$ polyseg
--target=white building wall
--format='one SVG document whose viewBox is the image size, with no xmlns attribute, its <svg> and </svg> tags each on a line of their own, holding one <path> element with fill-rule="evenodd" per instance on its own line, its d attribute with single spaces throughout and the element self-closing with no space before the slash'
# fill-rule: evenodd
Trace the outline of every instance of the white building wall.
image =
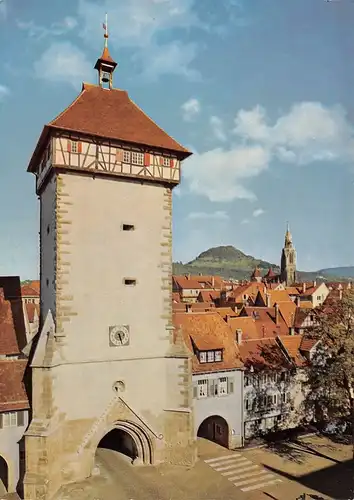
<svg viewBox="0 0 354 500">
<path fill-rule="evenodd" d="M 242 398 L 243 372 L 240 370 L 217 372 L 202 374 L 195 374 L 192 376 L 193 382 L 193 386 L 196 387 L 199 380 L 207 379 L 208 380 L 214 379 L 215 380 L 221 377 L 230 377 L 233 381 L 233 391 L 231 394 L 219 396 L 209 396 L 204 398 L 193 397 L 195 420 L 195 435 L 197 435 L 198 429 L 205 419 L 212 416 L 219 416 L 225 419 L 229 428 L 229 448 L 241 447 L 243 444 L 243 396 Z"/>
<path fill-rule="evenodd" d="M 0 428 L 0 454 L 5 460 L 8 467 L 9 477 L 8 479 L 9 483 L 8 492 L 15 492 L 20 475 L 20 462 L 19 443 L 28 425 L 28 410 L 23 411 L 24 421 L 24 426 L 19 426 Z"/>
</svg>

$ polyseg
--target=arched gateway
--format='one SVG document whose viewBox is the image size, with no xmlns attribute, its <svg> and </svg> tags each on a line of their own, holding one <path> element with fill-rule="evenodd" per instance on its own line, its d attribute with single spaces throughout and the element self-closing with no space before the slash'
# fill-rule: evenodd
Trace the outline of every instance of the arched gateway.
<svg viewBox="0 0 354 500">
<path fill-rule="evenodd" d="M 229 427 L 225 419 L 222 417 L 214 415 L 207 418 L 201 423 L 198 429 L 197 436 L 207 439 L 227 448 L 229 447 Z"/>
<path fill-rule="evenodd" d="M 146 465 L 153 464 L 153 448 L 150 439 L 144 430 L 135 423 L 127 421 L 117 421 L 114 425 L 99 441 L 96 448 L 101 448 L 110 449 L 124 454 L 136 462 Z"/>
</svg>

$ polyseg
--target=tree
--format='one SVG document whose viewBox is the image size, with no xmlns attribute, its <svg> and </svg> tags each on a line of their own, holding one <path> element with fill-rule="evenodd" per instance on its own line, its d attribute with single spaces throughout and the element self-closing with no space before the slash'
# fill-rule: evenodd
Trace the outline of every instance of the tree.
<svg viewBox="0 0 354 500">
<path fill-rule="evenodd" d="M 316 421 L 324 423 L 339 418 L 352 421 L 353 445 L 353 460 L 354 458 L 354 396 L 353 392 L 354 386 L 354 290 L 346 290 L 341 298 L 336 300 L 332 299 L 316 311 L 315 325 L 309 329 L 308 336 L 318 342 L 315 349 L 315 353 L 309 365 L 308 373 L 306 402 L 307 410 L 310 410 Z"/>
</svg>

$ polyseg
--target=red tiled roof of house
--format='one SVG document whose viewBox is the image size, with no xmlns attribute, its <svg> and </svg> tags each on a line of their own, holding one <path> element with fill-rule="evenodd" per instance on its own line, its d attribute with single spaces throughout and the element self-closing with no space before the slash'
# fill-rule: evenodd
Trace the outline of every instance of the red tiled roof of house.
<svg viewBox="0 0 354 500">
<path fill-rule="evenodd" d="M 213 290 L 209 291 L 205 290 L 201 290 L 198 296 L 198 300 L 201 298 L 203 302 L 210 302 L 220 298 L 220 291 L 215 291 Z"/>
<path fill-rule="evenodd" d="M 277 302 L 281 316 L 282 316 L 288 328 L 294 326 L 296 313 L 296 307 L 295 303 L 290 300 L 288 301 L 290 302 Z"/>
<path fill-rule="evenodd" d="M 37 158 L 41 153 L 52 130 L 59 130 L 130 143 L 166 150 L 176 153 L 182 158 L 188 157 L 191 153 L 172 138 L 140 109 L 129 97 L 128 92 L 117 89 L 107 90 L 96 85 L 84 83 L 80 94 L 69 106 L 44 128 L 30 162 L 28 171 L 33 171 L 37 162 Z"/>
<path fill-rule="evenodd" d="M 300 346 L 302 342 L 302 335 L 288 335 L 286 336 L 279 336 L 278 339 L 291 360 L 297 367 L 301 367 L 306 365 L 306 359 L 302 355 L 300 351 Z"/>
<path fill-rule="evenodd" d="M 175 287 L 181 290 L 186 289 L 202 289 L 201 285 L 200 284 L 197 280 L 190 278 L 192 277 L 180 276 L 173 276 L 172 278 Z"/>
<path fill-rule="evenodd" d="M 21 296 L 24 297 L 39 297 L 39 291 L 38 291 L 34 288 L 28 285 L 24 285 L 22 286 L 21 287 Z"/>
<path fill-rule="evenodd" d="M 305 301 L 307 300 L 303 301 L 301 299 L 300 304 L 300 306 L 299 307 L 303 309 L 313 309 L 313 305 L 311 301 Z"/>
<path fill-rule="evenodd" d="M 27 312 L 28 321 L 31 323 L 35 322 L 34 321 L 35 315 L 36 312 L 39 318 L 39 308 L 38 304 L 29 303 L 25 303 L 26 312 Z"/>
<path fill-rule="evenodd" d="M 309 338 L 304 336 L 302 336 L 302 339 L 300 347 L 301 350 L 307 352 L 309 351 L 317 344 L 318 340 L 316 339 Z"/>
<path fill-rule="evenodd" d="M 236 302 L 242 302 L 243 300 L 243 296 L 245 295 L 249 296 L 254 301 L 258 293 L 258 291 L 264 291 L 265 287 L 266 286 L 262 283 L 252 282 L 242 285 L 238 286 L 233 290 L 229 293 L 229 298 L 233 298 Z"/>
<path fill-rule="evenodd" d="M 242 339 L 245 340 L 258 339 L 260 338 L 259 334 L 259 330 L 257 329 L 255 320 L 252 318 L 247 316 L 232 317 L 228 319 L 228 324 L 234 334 L 234 338 L 236 339 L 236 332 L 238 329 L 242 330 Z"/>
<path fill-rule="evenodd" d="M 181 329 L 185 343 L 192 353 L 194 353 L 193 343 L 199 350 L 212 350 L 223 349 L 223 359 L 221 362 L 207 363 L 200 363 L 195 353 L 192 358 L 192 367 L 194 373 L 199 373 L 240 368 L 243 364 L 240 362 L 238 349 L 231 330 L 218 313 L 214 312 L 207 312 L 205 313 L 175 313 L 173 316 L 174 325 L 176 329 Z"/>
<path fill-rule="evenodd" d="M 281 315 L 279 310 L 278 323 L 276 325 L 276 308 L 258 307 L 244 307 L 240 314 L 241 315 L 245 314 L 249 317 L 255 319 L 256 328 L 258 329 L 259 338 L 275 337 L 279 335 L 287 335 L 289 332 L 289 328 Z"/>
<path fill-rule="evenodd" d="M 296 287 L 292 286 L 293 287 L 286 287 L 285 289 L 289 296 L 290 295 L 299 295 L 299 291 Z"/>
<path fill-rule="evenodd" d="M 23 377 L 27 362 L 27 360 L 21 359 L 5 360 L 0 360 L 0 412 L 20 410 L 29 409 L 29 404 L 28 399 L 23 382 Z"/>
<path fill-rule="evenodd" d="M 211 302 L 201 302 L 187 303 L 182 302 L 178 303 L 173 303 L 172 306 L 173 312 L 186 312 L 188 308 L 191 312 L 203 312 L 215 310 L 215 304 Z"/>
<path fill-rule="evenodd" d="M 36 290 L 39 295 L 40 293 L 40 280 L 34 280 L 30 282 L 29 286 L 35 290 Z"/>
<path fill-rule="evenodd" d="M 288 368 L 290 364 L 282 351 L 275 338 L 265 338 L 267 339 L 247 340 L 239 344 L 239 348 L 241 359 L 246 367 L 250 367 L 252 365 L 255 371 L 256 371 L 268 368 L 272 369 L 281 368 Z"/>
<path fill-rule="evenodd" d="M 15 327 L 11 304 L 11 302 L 5 299 L 3 290 L 1 287 L 0 292 L 0 355 L 10 355 L 19 354 L 19 349 Z"/>
<path fill-rule="evenodd" d="M 234 311 L 231 307 L 218 307 L 215 309 L 218 314 L 225 320 L 226 317 L 229 316 L 232 318 L 233 317 L 237 317 L 238 315 L 238 313 Z"/>
</svg>

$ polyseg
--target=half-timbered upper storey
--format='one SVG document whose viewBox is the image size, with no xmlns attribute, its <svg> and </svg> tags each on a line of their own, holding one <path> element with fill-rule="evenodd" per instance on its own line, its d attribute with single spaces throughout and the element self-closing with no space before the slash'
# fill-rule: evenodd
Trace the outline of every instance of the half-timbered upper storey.
<svg viewBox="0 0 354 500">
<path fill-rule="evenodd" d="M 56 168 L 106 175 L 104 174 L 143 179 L 147 181 L 160 182 L 176 185 L 180 180 L 180 162 L 192 154 L 172 138 L 141 110 L 129 97 L 126 91 L 112 88 L 112 73 L 117 65 L 110 56 L 106 45 L 102 55 L 98 60 L 95 67 L 99 73 L 99 85 L 83 84 L 81 94 L 60 115 L 44 127 L 29 164 L 28 171 L 35 173 L 37 178 L 37 192 L 40 191 L 52 168 Z M 109 82 L 108 88 L 104 87 L 105 82 Z"/>
</svg>

